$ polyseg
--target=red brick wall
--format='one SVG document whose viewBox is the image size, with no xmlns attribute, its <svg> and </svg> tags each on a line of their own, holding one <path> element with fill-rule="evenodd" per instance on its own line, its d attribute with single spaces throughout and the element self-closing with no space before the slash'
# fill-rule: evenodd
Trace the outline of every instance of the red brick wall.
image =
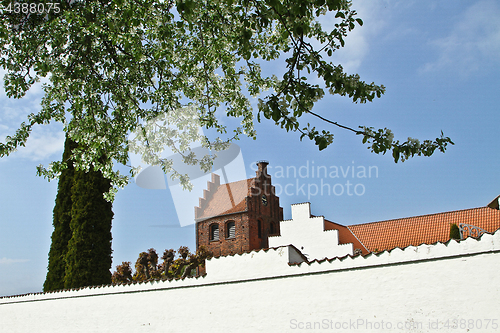
<svg viewBox="0 0 500 333">
<path fill-rule="evenodd" d="M 249 229 L 248 215 L 244 213 L 234 214 L 226 216 L 219 216 L 197 223 L 197 232 L 198 236 L 197 241 L 197 248 L 202 245 L 206 247 L 208 250 L 213 252 L 214 256 L 228 255 L 245 252 L 250 250 L 248 241 L 249 235 L 248 229 Z M 210 235 L 210 226 L 216 222 L 219 226 L 219 240 L 212 241 L 209 239 Z M 226 225 L 228 221 L 235 221 L 235 238 L 226 238 L 227 232 Z"/>
<path fill-rule="evenodd" d="M 271 185 L 271 178 L 267 173 L 265 169 L 260 168 L 256 173 L 256 177 L 252 183 L 251 194 L 246 197 L 246 211 L 239 213 L 222 216 L 217 216 L 197 223 L 197 248 L 202 245 L 204 246 L 216 256 L 220 256 L 231 255 L 257 249 L 268 248 L 268 237 L 270 234 L 270 223 L 274 223 L 274 235 L 280 235 L 279 225 L 279 221 L 283 220 L 283 210 L 279 205 L 279 198 L 274 195 L 274 186 Z M 235 237 L 230 239 L 226 238 L 226 223 L 231 220 L 235 222 Z M 216 222 L 219 226 L 219 240 L 214 241 L 210 241 L 210 226 Z M 263 205 L 262 198 L 263 193 L 267 198 L 267 205 Z M 261 221 L 261 236 L 259 239 L 259 232 L 258 228 L 259 220 Z"/>
</svg>

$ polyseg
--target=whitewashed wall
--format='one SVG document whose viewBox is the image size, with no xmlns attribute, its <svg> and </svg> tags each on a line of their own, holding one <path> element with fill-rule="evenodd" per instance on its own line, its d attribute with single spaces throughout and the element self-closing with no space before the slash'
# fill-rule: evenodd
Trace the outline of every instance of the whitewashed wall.
<svg viewBox="0 0 500 333">
<path fill-rule="evenodd" d="M 292 244 L 302 252 L 309 260 L 318 259 L 340 257 L 353 254 L 353 244 L 339 244 L 339 236 L 337 230 L 324 230 L 324 216 L 311 217 L 310 203 L 305 203 L 295 204 L 291 205 L 292 220 L 280 221 L 280 236 L 273 236 L 269 238 L 269 246 L 274 247 Z"/>
<path fill-rule="evenodd" d="M 500 288 L 498 283 L 500 262 L 500 231 L 493 235 L 484 234 L 480 240 L 470 238 L 461 242 L 452 241 L 448 244 L 426 245 L 361 257 L 288 265 L 289 260 L 296 261 L 301 255 L 291 246 L 210 260 L 207 264 L 207 275 L 203 278 L 125 286 L 105 287 L 0 299 L 0 332 L 253 332 L 467 332 L 500 332 Z M 452 329 L 455 319 L 457 328 Z"/>
</svg>

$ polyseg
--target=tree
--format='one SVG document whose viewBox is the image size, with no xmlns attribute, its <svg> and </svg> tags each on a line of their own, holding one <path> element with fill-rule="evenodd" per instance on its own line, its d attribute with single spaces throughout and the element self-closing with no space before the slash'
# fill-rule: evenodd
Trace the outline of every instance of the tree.
<svg viewBox="0 0 500 333">
<path fill-rule="evenodd" d="M 132 270 L 130 266 L 131 262 L 123 262 L 121 263 L 123 264 L 115 266 L 117 270 L 112 274 L 112 282 L 116 284 L 127 283 L 133 281 L 132 272 Z"/>
<path fill-rule="evenodd" d="M 168 276 L 168 273 L 173 262 L 175 257 L 175 251 L 172 249 L 168 249 L 170 250 L 165 250 L 163 256 L 162 255 L 163 262 L 161 272 L 164 276 Z"/>
<path fill-rule="evenodd" d="M 91 285 L 111 284 L 111 276 L 110 269 L 112 264 L 111 235 L 111 226 L 113 215 L 111 208 L 112 204 L 104 199 L 102 194 L 109 190 L 110 181 L 102 176 L 100 171 L 91 170 L 87 172 L 75 172 L 73 185 L 71 189 L 72 208 L 70 212 L 72 216 L 70 226 L 72 236 L 68 243 L 68 249 L 65 258 L 66 265 L 65 269 L 64 288 L 76 288 Z"/>
<path fill-rule="evenodd" d="M 461 239 L 461 236 L 459 228 L 456 223 L 455 225 L 454 223 L 452 224 L 450 224 L 450 239 L 454 239 L 459 240 Z"/>
<path fill-rule="evenodd" d="M 58 189 L 53 212 L 53 222 L 54 230 L 51 237 L 52 241 L 49 253 L 48 266 L 48 270 L 45 282 L 44 281 L 43 291 L 52 291 L 64 288 L 64 280 L 66 265 L 65 258 L 68 248 L 68 243 L 72 235 L 70 227 L 72 206 L 71 189 L 73 185 L 74 168 L 72 163 L 69 159 L 72 149 L 76 148 L 76 143 L 70 139 L 66 138 L 65 147 L 63 154 L 63 159 L 67 164 L 67 168 L 63 170 L 59 178 Z"/>
<path fill-rule="evenodd" d="M 155 249 L 151 248 L 146 252 L 142 252 L 140 253 L 135 265 L 136 272 L 133 276 L 133 281 L 142 281 L 152 279 L 159 278 L 162 272 L 158 268 L 158 256 Z"/>
<path fill-rule="evenodd" d="M 327 129 L 318 129 L 304 124 L 304 117 L 317 117 L 329 124 L 353 132 L 377 154 L 391 151 L 395 162 L 417 155 L 431 156 L 436 149 L 444 152 L 452 140 L 442 134 L 434 140 L 419 141 L 411 138 L 401 143 L 387 128 L 376 130 L 370 126 L 348 127 L 313 111 L 314 104 L 328 93 L 347 96 L 357 103 L 365 103 L 381 96 L 385 90 L 384 86 L 363 82 L 357 74 L 345 74 L 341 65 L 334 65 L 326 59 L 344 45 L 348 32 L 363 23 L 347 0 L 214 0 L 207 1 L 173 0 L 64 1 L 50 11 L 47 1 L 43 12 L 3 11 L 0 27 L 0 64 L 7 72 L 3 83 L 9 97 L 21 98 L 40 77 L 48 78 L 40 112 L 30 115 L 15 133 L 0 144 L 0 156 L 6 156 L 25 143 L 33 126 L 54 121 L 64 122 L 64 130 L 80 147 L 72 152 L 75 165 L 83 170 L 99 170 L 113 185 L 106 199 L 111 200 L 117 187 L 124 186 L 130 178 L 112 170 L 113 163 L 126 164 L 130 147 L 128 137 L 131 132 L 142 133 L 147 122 L 184 107 L 195 109 L 202 127 L 218 130 L 219 137 L 211 141 L 206 138 L 202 141 L 205 147 L 217 151 L 243 134 L 255 138 L 254 115 L 249 95 L 259 97 L 256 118 L 259 122 L 265 117 L 288 131 L 300 132 L 300 139 L 309 138 L 322 150 L 333 142 L 333 134 Z M 207 169 L 213 156 L 195 156 L 185 141 L 173 132 L 167 143 L 181 153 L 189 164 L 201 163 Z M 158 156 L 158 148 L 146 139 L 146 149 L 142 151 L 149 160 L 161 166 L 165 172 L 172 171 L 172 162 Z M 261 62 L 278 61 L 285 56 L 286 71 L 280 79 L 274 75 L 264 76 L 260 67 Z M 55 177 L 68 166 L 59 160 L 46 168 L 39 166 L 38 173 L 49 178 Z M 232 130 L 219 122 L 216 114 L 221 111 L 229 117 L 240 118 L 241 124 Z M 326 31 L 317 19 L 324 15 L 334 16 L 336 21 L 331 31 Z M 110 157 L 104 161 L 99 160 L 102 155 Z M 317 78 L 322 84 L 310 83 Z M 132 177 L 137 170 L 131 169 Z"/>
<path fill-rule="evenodd" d="M 100 172 L 76 170 L 70 158 L 72 150 L 77 148 L 78 144 L 66 137 L 63 160 L 69 166 L 62 171 L 59 181 L 53 220 L 54 228 L 49 256 L 48 272 L 44 284 L 44 291 L 49 291 L 67 288 L 81 287 L 86 285 L 110 283 L 111 253 L 111 222 L 113 215 L 110 203 L 104 200 L 101 194 L 108 190 L 110 182 L 104 178 Z"/>
<path fill-rule="evenodd" d="M 183 269 L 185 269 L 189 264 L 187 259 L 190 255 L 190 252 L 188 247 L 182 246 L 178 249 L 177 253 L 179 254 L 179 258 L 175 260 L 171 266 L 170 267 L 171 272 L 174 277 L 178 277 L 182 275 L 183 273 Z"/>
<path fill-rule="evenodd" d="M 182 245 L 177 251 L 179 257 L 174 260 L 176 251 L 172 249 L 165 250 L 162 257 L 163 263 L 158 265 L 158 256 L 155 249 L 152 248 L 145 252 L 140 253 L 135 265 L 136 272 L 133 275 L 130 266 L 130 262 L 122 262 L 122 264 L 116 266 L 116 270 L 112 276 L 112 282 L 115 284 L 137 282 L 152 280 L 167 280 L 177 278 L 184 278 L 189 277 L 196 273 L 197 267 L 204 267 L 205 260 L 212 257 L 212 253 L 208 251 L 202 245 L 195 254 L 190 253 L 189 248 Z"/>
</svg>

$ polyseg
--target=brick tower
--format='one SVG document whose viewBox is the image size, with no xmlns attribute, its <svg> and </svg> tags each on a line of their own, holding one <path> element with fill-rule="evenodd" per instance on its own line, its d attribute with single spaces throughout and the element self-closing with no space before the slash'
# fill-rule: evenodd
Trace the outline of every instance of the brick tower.
<svg viewBox="0 0 500 333">
<path fill-rule="evenodd" d="M 271 176 L 267 174 L 267 168 L 268 162 L 262 161 L 257 163 L 258 167 L 255 178 L 248 179 L 221 185 L 219 176 L 212 173 L 212 179 L 208 184 L 203 196 L 199 201 L 199 207 L 195 207 L 196 235 L 196 243 L 197 249 L 203 245 L 216 256 L 225 256 L 268 247 L 268 235 L 280 235 L 279 221 L 283 220 L 283 210 L 279 205 L 279 199 L 274 193 L 274 187 L 271 183 Z"/>
</svg>

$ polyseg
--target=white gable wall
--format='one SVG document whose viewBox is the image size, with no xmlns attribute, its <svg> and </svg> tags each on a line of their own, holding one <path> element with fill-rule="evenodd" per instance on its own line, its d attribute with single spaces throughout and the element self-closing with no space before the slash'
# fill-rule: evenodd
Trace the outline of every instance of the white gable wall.
<svg viewBox="0 0 500 333">
<path fill-rule="evenodd" d="M 298 249 L 310 260 L 327 258 L 340 257 L 353 254 L 353 244 L 339 244 L 337 230 L 330 230 L 324 231 L 324 216 L 311 217 L 310 207 L 310 203 L 303 203 L 291 205 L 292 219 L 280 222 L 280 236 L 273 236 L 269 238 L 269 247 L 274 247 L 292 244 Z"/>
</svg>

